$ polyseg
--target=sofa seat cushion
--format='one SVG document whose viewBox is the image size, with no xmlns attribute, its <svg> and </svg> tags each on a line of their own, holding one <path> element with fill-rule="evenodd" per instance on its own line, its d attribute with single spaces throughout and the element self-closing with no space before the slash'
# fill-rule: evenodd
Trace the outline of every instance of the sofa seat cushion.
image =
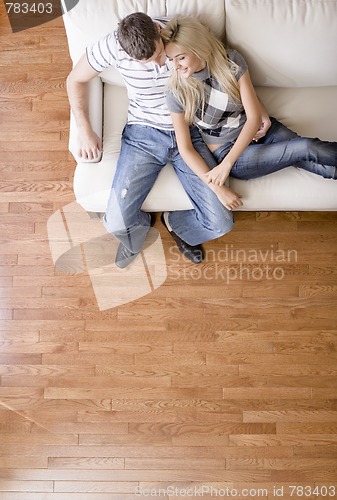
<svg viewBox="0 0 337 500">
<path fill-rule="evenodd" d="M 248 181 L 230 178 L 230 186 L 242 195 L 243 206 L 237 210 L 244 211 L 322 211 L 337 210 L 337 181 L 323 178 L 299 168 L 293 167 L 289 167 L 281 171 L 256 179 L 252 179 Z"/>
<path fill-rule="evenodd" d="M 280 172 L 250 181 L 242 181 L 230 178 L 230 185 L 243 195 L 243 210 L 337 210 L 337 182 L 325 179 L 297 168 L 291 167 Z M 127 93 L 124 87 L 104 84 L 104 151 L 102 160 L 98 163 L 79 163 L 75 170 L 74 187 L 77 201 L 88 211 L 104 212 L 106 207 L 120 149 L 121 134 L 127 117 Z M 332 102 L 337 102 L 337 89 L 333 88 L 323 91 L 319 88 L 309 89 L 277 89 L 264 87 L 256 90 L 272 114 L 283 121 L 283 123 L 302 135 L 311 135 L 321 127 L 320 139 L 334 139 L 334 120 L 329 110 Z M 175 210 L 191 209 L 192 205 L 171 165 L 166 165 L 144 203 L 143 208 L 150 211 Z M 317 122 L 313 119 L 309 119 L 311 113 L 321 110 L 326 109 L 327 119 Z M 308 119 L 296 121 L 296 117 L 302 116 L 307 111 Z M 305 109 L 308 101 L 313 103 L 312 109 Z"/>
</svg>

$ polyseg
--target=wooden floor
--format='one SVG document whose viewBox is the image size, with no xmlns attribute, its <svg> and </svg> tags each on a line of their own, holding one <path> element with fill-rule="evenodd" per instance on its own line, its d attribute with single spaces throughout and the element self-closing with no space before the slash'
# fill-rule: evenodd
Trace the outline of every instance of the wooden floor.
<svg viewBox="0 0 337 500">
<path fill-rule="evenodd" d="M 0 142 L 0 232 L 0 500 L 133 500 L 137 498 L 177 499 L 250 498 L 337 498 L 337 406 L 337 213 L 237 213 L 235 229 L 227 236 L 206 245 L 207 259 L 202 266 L 192 266 L 179 256 L 159 220 L 155 224 L 164 244 L 168 275 L 164 284 L 145 297 L 117 307 L 100 310 L 88 272 L 69 275 L 54 266 L 49 247 L 47 221 L 58 209 L 73 202 L 72 181 L 74 162 L 67 150 L 69 110 L 64 82 L 70 68 L 64 31 L 60 20 L 13 35 L 0 3 L 0 59 L 1 73 L 0 106 L 1 133 Z"/>
</svg>

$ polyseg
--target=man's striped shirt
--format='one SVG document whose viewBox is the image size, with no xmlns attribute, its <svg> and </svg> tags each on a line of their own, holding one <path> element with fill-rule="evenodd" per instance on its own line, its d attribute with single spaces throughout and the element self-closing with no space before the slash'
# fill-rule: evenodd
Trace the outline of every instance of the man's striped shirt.
<svg viewBox="0 0 337 500">
<path fill-rule="evenodd" d="M 109 67 L 113 66 L 119 71 L 123 78 L 127 89 L 129 99 L 128 118 L 128 123 L 146 125 L 161 129 L 172 130 L 173 128 L 172 121 L 167 106 L 165 96 L 165 90 L 170 74 L 171 67 L 169 61 L 166 61 L 165 65 L 161 67 L 153 62 L 143 63 L 130 57 L 122 48 L 119 43 L 117 38 L 116 31 L 106 36 L 86 49 L 88 62 L 95 71 L 100 72 Z M 166 19 L 154 19 L 154 21 L 164 27 Z"/>
</svg>

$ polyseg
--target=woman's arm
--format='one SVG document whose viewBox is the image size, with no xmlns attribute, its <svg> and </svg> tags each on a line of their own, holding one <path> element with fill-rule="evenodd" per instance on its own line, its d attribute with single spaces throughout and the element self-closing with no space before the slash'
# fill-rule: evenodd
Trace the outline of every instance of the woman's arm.
<svg viewBox="0 0 337 500">
<path fill-rule="evenodd" d="M 241 131 L 231 150 L 219 165 L 206 174 L 207 182 L 217 185 L 222 186 L 227 178 L 235 162 L 246 148 L 253 140 L 261 126 L 261 109 L 260 104 L 250 78 L 249 71 L 247 70 L 238 81 L 239 89 L 242 103 L 246 113 L 246 122 Z"/>
<path fill-rule="evenodd" d="M 192 143 L 189 127 L 184 118 L 184 115 L 179 113 L 171 113 L 179 152 L 181 156 L 190 169 L 205 183 L 208 185 L 206 175 L 210 170 L 207 164 L 200 154 L 196 151 Z M 239 199 L 242 197 L 227 186 L 218 186 L 214 184 L 209 184 L 210 189 L 218 196 L 219 200 L 227 209 L 231 210 L 243 205 L 242 201 Z"/>
</svg>

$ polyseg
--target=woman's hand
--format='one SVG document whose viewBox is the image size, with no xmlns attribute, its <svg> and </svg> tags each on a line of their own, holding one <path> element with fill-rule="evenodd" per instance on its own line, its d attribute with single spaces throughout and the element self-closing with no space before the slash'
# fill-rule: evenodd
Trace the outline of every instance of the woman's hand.
<svg viewBox="0 0 337 500">
<path fill-rule="evenodd" d="M 256 142 L 260 140 L 261 138 L 265 136 L 269 129 L 271 125 L 271 121 L 268 115 L 262 115 L 261 119 L 262 119 L 261 127 L 260 128 L 255 135 L 253 139 Z"/>
<path fill-rule="evenodd" d="M 212 189 L 213 191 L 217 196 L 219 200 L 223 205 L 223 206 L 229 210 L 234 210 L 239 207 L 243 205 L 243 203 L 241 200 L 242 195 L 236 192 L 230 188 L 226 186 L 223 186 L 219 187 L 215 187 Z"/>
<path fill-rule="evenodd" d="M 261 125 L 259 129 L 253 139 L 256 142 L 266 135 L 271 125 L 271 121 L 266 109 L 263 103 L 259 100 L 259 102 L 261 113 Z"/>
<path fill-rule="evenodd" d="M 213 184 L 216 186 L 223 186 L 226 180 L 229 175 L 231 168 L 231 166 L 227 166 L 223 164 L 223 161 L 222 163 L 215 167 L 211 170 L 205 174 L 207 184 Z"/>
</svg>

